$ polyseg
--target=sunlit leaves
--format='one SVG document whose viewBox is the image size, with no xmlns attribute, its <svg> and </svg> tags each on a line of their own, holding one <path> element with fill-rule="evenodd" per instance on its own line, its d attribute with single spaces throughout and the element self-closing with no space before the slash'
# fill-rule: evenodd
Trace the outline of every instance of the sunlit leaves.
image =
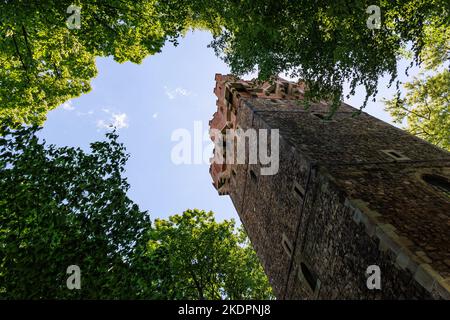
<svg viewBox="0 0 450 320">
<path fill-rule="evenodd" d="M 424 29 L 424 34 L 422 50 L 419 55 L 423 67 L 419 75 L 412 80 L 404 84 L 406 93 L 402 95 L 400 90 L 395 98 L 386 102 L 386 110 L 390 112 L 396 122 L 406 124 L 406 129 L 413 134 L 418 136 L 444 149 L 450 150 L 450 72 L 449 68 L 450 50 L 450 28 L 444 24 L 439 24 L 434 21 L 429 21 Z"/>
<path fill-rule="evenodd" d="M 147 250 L 148 257 L 158 266 L 155 284 L 158 292 L 162 292 L 167 299 L 265 299 L 273 297 L 265 275 L 255 253 L 242 229 L 235 229 L 234 221 L 216 222 L 212 212 L 196 210 L 186 210 L 182 215 L 175 215 L 166 220 L 155 220 L 154 227 L 151 232 Z"/>
<path fill-rule="evenodd" d="M 66 101 L 89 91 L 91 79 L 96 76 L 95 56 L 113 56 L 118 62 L 131 61 L 139 64 L 146 56 L 159 52 L 166 39 L 176 35 L 178 31 L 164 30 L 163 18 L 156 10 L 156 0 L 126 1 L 83 1 L 49 0 L 36 2 L 9 2 L 0 4 L 0 122 L 8 122 L 14 125 L 23 124 L 41 124 L 45 121 L 47 112 Z M 67 16 L 66 10 L 72 3 L 81 7 L 81 29 L 69 29 L 66 25 Z"/>
<path fill-rule="evenodd" d="M 450 151 L 450 71 L 446 69 L 441 72 L 427 76 L 423 76 L 405 84 L 405 88 L 407 91 L 405 98 L 396 98 L 386 102 L 386 109 L 389 111 L 396 121 L 400 123 L 406 119 L 406 127 L 408 131 L 440 147 Z"/>
</svg>

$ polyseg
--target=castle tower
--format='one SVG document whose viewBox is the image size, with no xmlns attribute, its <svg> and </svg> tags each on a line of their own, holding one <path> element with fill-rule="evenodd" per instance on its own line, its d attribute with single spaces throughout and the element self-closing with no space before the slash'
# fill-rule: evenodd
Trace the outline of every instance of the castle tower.
<svg viewBox="0 0 450 320">
<path fill-rule="evenodd" d="M 298 103 L 303 98 L 303 89 L 301 85 L 279 79 L 274 83 L 260 83 L 240 80 L 218 74 L 216 78 L 217 111 L 210 122 L 210 127 L 225 132 L 225 129 L 279 129 L 279 171 L 273 175 L 260 175 L 260 164 L 212 164 L 210 170 L 214 185 L 220 194 L 230 196 L 278 299 L 450 299 L 450 154 L 420 139 L 364 113 L 354 117 L 356 109 L 343 103 L 331 121 L 325 119 L 328 109 L 326 103 L 313 104 L 307 110 Z M 369 288 L 367 284 L 369 276 L 366 272 L 372 266 L 379 267 L 381 289 Z"/>
</svg>

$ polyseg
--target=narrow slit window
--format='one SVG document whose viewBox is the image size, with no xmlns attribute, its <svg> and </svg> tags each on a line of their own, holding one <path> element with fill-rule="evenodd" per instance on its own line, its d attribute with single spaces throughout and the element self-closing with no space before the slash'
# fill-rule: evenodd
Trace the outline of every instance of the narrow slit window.
<svg viewBox="0 0 450 320">
<path fill-rule="evenodd" d="M 289 257 L 292 257 L 293 252 L 292 244 L 288 239 L 285 233 L 282 234 L 282 239 L 281 243 L 284 250 Z"/>
<path fill-rule="evenodd" d="M 317 113 L 313 113 L 314 116 L 322 120 L 326 120 L 323 114 Z"/>
<path fill-rule="evenodd" d="M 294 195 L 301 200 L 303 200 L 305 192 L 303 188 L 296 182 L 295 181 L 293 188 Z"/>
<path fill-rule="evenodd" d="M 428 174 L 422 175 L 422 179 L 435 190 L 441 193 L 446 196 L 450 199 L 450 183 L 446 178 L 436 175 Z"/>
<path fill-rule="evenodd" d="M 392 149 L 388 150 L 380 150 L 384 153 L 390 157 L 397 161 L 401 161 L 410 160 L 409 158 L 404 155 L 400 152 L 396 150 L 391 150 Z"/>
<path fill-rule="evenodd" d="M 225 100 L 227 100 L 230 104 L 232 101 L 232 97 L 233 99 L 232 93 L 228 90 L 226 90 L 225 96 Z"/>
<path fill-rule="evenodd" d="M 324 122 L 330 123 L 332 122 L 336 122 L 336 120 L 335 119 L 331 119 L 327 114 L 317 113 L 318 112 L 313 112 L 312 115 L 321 120 Z"/>
<path fill-rule="evenodd" d="M 403 156 L 398 153 L 394 151 L 390 151 L 389 153 L 396 158 L 400 158 Z"/>
<path fill-rule="evenodd" d="M 227 152 L 227 143 L 225 138 L 222 142 L 222 156 L 224 161 L 226 160 Z"/>
<path fill-rule="evenodd" d="M 305 263 L 302 262 L 300 265 L 302 274 L 308 285 L 313 292 L 316 290 L 317 282 L 318 280 L 315 274 L 312 272 L 310 270 Z"/>
<path fill-rule="evenodd" d="M 250 175 L 253 182 L 257 182 L 258 179 L 257 176 L 253 170 L 250 170 Z"/>
</svg>

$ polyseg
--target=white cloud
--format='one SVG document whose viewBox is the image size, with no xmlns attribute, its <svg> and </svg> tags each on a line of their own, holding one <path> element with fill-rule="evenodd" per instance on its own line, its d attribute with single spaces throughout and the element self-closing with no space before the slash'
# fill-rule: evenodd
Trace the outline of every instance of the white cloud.
<svg viewBox="0 0 450 320">
<path fill-rule="evenodd" d="M 97 127 L 101 129 L 110 129 L 114 128 L 118 129 L 127 128 L 129 127 L 128 117 L 126 113 L 114 113 L 112 112 L 108 109 L 101 109 L 106 113 L 111 115 L 111 117 L 107 120 L 101 119 L 97 121 Z"/>
<path fill-rule="evenodd" d="M 96 128 L 103 129 L 113 129 L 112 124 L 110 123 L 108 124 L 105 120 L 101 119 L 102 120 L 98 120 L 96 126 L 98 127 Z"/>
<path fill-rule="evenodd" d="M 157 118 L 159 114 L 157 112 L 153 114 L 152 116 L 155 120 Z"/>
<path fill-rule="evenodd" d="M 77 112 L 77 116 L 89 116 L 94 114 L 94 111 L 92 110 L 87 111 L 89 112 Z"/>
<path fill-rule="evenodd" d="M 178 87 L 174 89 L 170 89 L 166 86 L 163 88 L 165 89 L 165 93 L 168 97 L 171 101 L 172 100 L 180 96 L 191 96 L 192 94 L 193 93 L 184 88 L 180 87 Z"/>
<path fill-rule="evenodd" d="M 101 119 L 102 120 L 98 120 L 96 126 L 98 127 L 96 128 L 105 129 L 110 129 L 111 127 L 111 125 L 108 125 L 105 120 Z"/>
<path fill-rule="evenodd" d="M 126 113 L 123 113 L 119 114 L 112 114 L 113 120 L 114 118 L 113 126 L 119 129 L 124 128 L 128 128 L 129 124 L 128 123 L 128 117 Z"/>
<path fill-rule="evenodd" d="M 72 105 L 72 101 L 70 100 L 66 101 L 68 102 L 63 103 L 62 107 L 64 110 L 71 111 L 75 109 L 76 108 Z"/>
</svg>

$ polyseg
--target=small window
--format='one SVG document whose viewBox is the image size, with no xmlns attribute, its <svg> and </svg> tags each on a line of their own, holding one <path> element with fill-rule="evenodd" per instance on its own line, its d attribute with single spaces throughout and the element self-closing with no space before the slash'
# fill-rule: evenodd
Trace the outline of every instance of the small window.
<svg viewBox="0 0 450 320">
<path fill-rule="evenodd" d="M 294 195 L 301 200 L 303 200 L 305 192 L 303 188 L 296 182 L 295 181 L 293 188 Z"/>
<path fill-rule="evenodd" d="M 250 170 L 250 175 L 253 182 L 257 182 L 258 178 L 257 180 L 257 176 L 253 170 Z"/>
<path fill-rule="evenodd" d="M 325 120 L 325 118 L 323 114 L 317 113 L 313 113 L 314 116 L 322 120 Z"/>
<path fill-rule="evenodd" d="M 386 154 L 390 157 L 397 161 L 401 161 L 410 160 L 409 158 L 404 155 L 400 152 L 395 150 L 381 150 L 382 152 Z"/>
<path fill-rule="evenodd" d="M 450 184 L 449 180 L 444 177 L 436 175 L 428 174 L 422 175 L 422 179 L 427 183 L 434 189 L 439 192 L 440 192 L 449 198 L 450 198 Z"/>
<path fill-rule="evenodd" d="M 292 244 L 288 239 L 285 233 L 282 234 L 282 239 L 281 243 L 284 250 L 290 258 L 291 256 L 292 258 L 293 251 Z"/>
<path fill-rule="evenodd" d="M 224 161 L 226 160 L 227 154 L 227 144 L 226 139 L 223 139 L 222 144 L 222 156 Z"/>
<path fill-rule="evenodd" d="M 232 97 L 233 99 L 232 93 L 228 90 L 226 90 L 225 95 L 225 99 L 227 102 L 232 103 Z"/>
<path fill-rule="evenodd" d="M 303 262 L 300 265 L 303 276 L 311 290 L 311 291 L 315 292 L 318 280 L 316 275 L 312 272 L 310 270 Z"/>
<path fill-rule="evenodd" d="M 330 118 L 330 117 L 325 114 L 319 113 L 312 113 L 312 115 L 321 120 L 325 122 L 335 122 L 337 121 Z"/>
</svg>

